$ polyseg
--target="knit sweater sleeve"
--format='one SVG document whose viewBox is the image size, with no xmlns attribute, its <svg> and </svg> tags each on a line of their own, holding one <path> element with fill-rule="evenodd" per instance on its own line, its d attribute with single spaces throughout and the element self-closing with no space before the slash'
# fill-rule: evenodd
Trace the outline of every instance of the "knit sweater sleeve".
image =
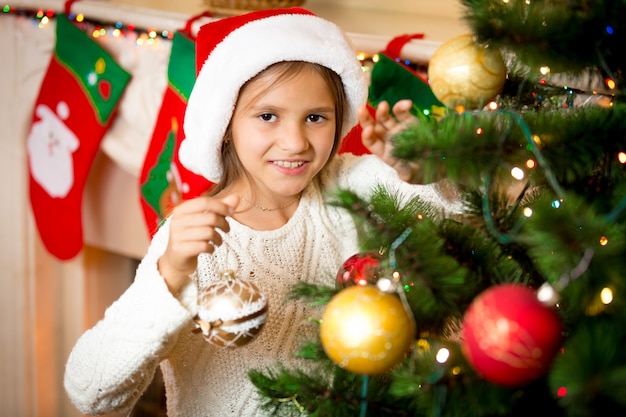
<svg viewBox="0 0 626 417">
<path fill-rule="evenodd" d="M 357 156 L 346 153 L 336 157 L 325 172 L 322 178 L 322 182 L 327 190 L 333 190 L 339 188 L 352 190 L 360 197 L 367 200 L 371 197 L 374 190 L 378 187 L 382 187 L 398 198 L 401 207 L 411 199 L 417 197 L 423 201 L 430 204 L 435 210 L 445 215 L 462 211 L 461 201 L 450 201 L 443 197 L 435 184 L 410 184 L 400 179 L 396 171 L 375 155 L 367 155 Z"/>
<path fill-rule="evenodd" d="M 91 415 L 130 410 L 151 381 L 158 365 L 175 343 L 181 329 L 188 325 L 195 314 L 196 286 L 191 280 L 175 297 L 170 293 L 157 268 L 157 261 L 166 247 L 169 234 L 169 223 L 166 222 L 155 236 L 146 255 L 138 267 L 134 282 L 106 311 L 103 319 L 81 336 L 70 354 L 65 368 L 64 385 L 67 393 L 74 404 L 81 412 Z"/>
</svg>

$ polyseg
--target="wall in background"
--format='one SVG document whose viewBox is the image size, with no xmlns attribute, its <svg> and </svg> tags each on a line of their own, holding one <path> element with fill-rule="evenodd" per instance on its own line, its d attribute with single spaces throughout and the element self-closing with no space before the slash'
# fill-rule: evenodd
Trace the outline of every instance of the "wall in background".
<svg viewBox="0 0 626 417">
<path fill-rule="evenodd" d="M 377 35 L 392 36 L 407 33 L 425 33 L 427 39 L 435 41 L 444 41 L 458 34 L 466 33 L 467 29 L 462 19 L 462 13 L 457 0 L 307 0 L 302 6 L 309 9 L 315 13 L 336 23 L 348 32 L 365 33 Z M 179 13 L 196 14 L 206 9 L 206 4 L 201 0 L 110 0 L 114 2 L 149 7 Z"/>
</svg>

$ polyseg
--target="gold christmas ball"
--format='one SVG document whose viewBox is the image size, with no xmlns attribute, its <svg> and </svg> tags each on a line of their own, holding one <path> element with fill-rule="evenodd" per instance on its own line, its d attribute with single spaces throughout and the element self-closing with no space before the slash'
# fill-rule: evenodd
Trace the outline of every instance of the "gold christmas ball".
<svg viewBox="0 0 626 417">
<path fill-rule="evenodd" d="M 412 343 L 416 331 L 416 327 L 411 313 L 407 311 L 397 295 L 383 292 L 374 286 L 352 286 L 341 291 L 330 300 L 323 314 L 320 332 L 321 343 L 328 357 L 340 367 L 350 372 L 365 375 L 382 374 L 396 365 L 404 358 Z"/>
<path fill-rule="evenodd" d="M 463 107 L 469 109 L 477 109 L 483 107 L 500 93 L 504 84 L 506 75 L 506 68 L 503 58 L 498 50 L 478 45 L 471 34 L 454 37 L 440 45 L 435 51 L 429 62 L 428 73 L 428 79 L 432 92 L 442 103 L 451 108 Z"/>
<path fill-rule="evenodd" d="M 232 270 L 226 270 L 221 273 L 220 280 L 212 283 L 201 290 L 198 297 L 198 311 L 195 321 L 206 341 L 216 346 L 230 348 L 239 347 L 250 343 L 261 331 L 267 318 L 268 307 L 266 298 L 256 285 L 247 280 L 237 278 Z"/>
</svg>

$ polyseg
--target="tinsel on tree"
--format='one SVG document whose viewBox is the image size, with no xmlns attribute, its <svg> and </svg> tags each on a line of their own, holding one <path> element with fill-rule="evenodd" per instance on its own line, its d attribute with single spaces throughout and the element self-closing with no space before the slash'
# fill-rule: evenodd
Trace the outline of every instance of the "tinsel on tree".
<svg viewBox="0 0 626 417">
<path fill-rule="evenodd" d="M 250 370 L 250 378 L 266 399 L 265 407 L 276 415 L 345 416 L 618 416 L 626 412 L 626 122 L 625 85 L 626 0 L 461 0 L 467 22 L 472 29 L 472 42 L 485 53 L 500 55 L 505 66 L 504 80 L 491 99 L 481 95 L 486 74 L 464 81 L 472 86 L 447 95 L 432 89 L 447 109 L 443 116 L 417 110 L 417 123 L 394 138 L 396 156 L 419 167 L 420 181 L 441 183 L 456 190 L 464 208 L 462 214 L 442 216 L 417 199 L 400 208 L 397 197 L 380 188 L 369 202 L 345 190 L 336 196 L 336 204 L 353 213 L 359 227 L 362 252 L 339 269 L 337 285 L 328 287 L 296 286 L 292 295 L 327 308 L 323 317 L 312 317 L 323 333 L 358 327 L 348 312 L 342 317 L 325 315 L 332 303 L 355 288 L 378 291 L 382 295 L 362 298 L 360 314 L 389 333 L 387 342 L 366 341 L 358 358 L 319 337 L 302 346 L 299 356 L 311 364 L 300 369 L 285 368 Z M 391 329 L 402 314 L 389 315 L 385 295 L 398 299 L 415 324 Z M 369 368 L 367 363 L 400 349 L 401 356 L 384 370 Z M 454 87 L 453 73 L 429 73 L 429 80 L 438 77 Z M 490 63 L 481 55 L 469 64 L 473 71 Z M 402 330 L 410 335 L 409 347 L 391 345 L 403 342 Z M 452 49 L 447 59 L 466 59 Z M 353 306 L 346 295 L 343 308 Z M 385 293 L 382 283 L 396 291 Z"/>
</svg>

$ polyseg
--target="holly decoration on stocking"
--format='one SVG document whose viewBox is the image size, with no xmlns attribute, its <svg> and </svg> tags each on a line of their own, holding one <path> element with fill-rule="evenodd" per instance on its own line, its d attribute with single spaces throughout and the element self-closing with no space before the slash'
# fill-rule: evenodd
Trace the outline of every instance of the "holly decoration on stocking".
<svg viewBox="0 0 626 417">
<path fill-rule="evenodd" d="M 60 14 L 57 18 L 55 47 L 36 100 L 31 126 L 27 141 L 30 201 L 35 221 L 43 244 L 50 253 L 61 260 L 71 259 L 81 251 L 83 245 L 82 215 L 81 211 L 83 190 L 90 169 L 102 139 L 112 120 L 120 98 L 130 79 L 130 75 L 114 61 L 110 54 L 67 19 L 66 15 Z"/>
</svg>

